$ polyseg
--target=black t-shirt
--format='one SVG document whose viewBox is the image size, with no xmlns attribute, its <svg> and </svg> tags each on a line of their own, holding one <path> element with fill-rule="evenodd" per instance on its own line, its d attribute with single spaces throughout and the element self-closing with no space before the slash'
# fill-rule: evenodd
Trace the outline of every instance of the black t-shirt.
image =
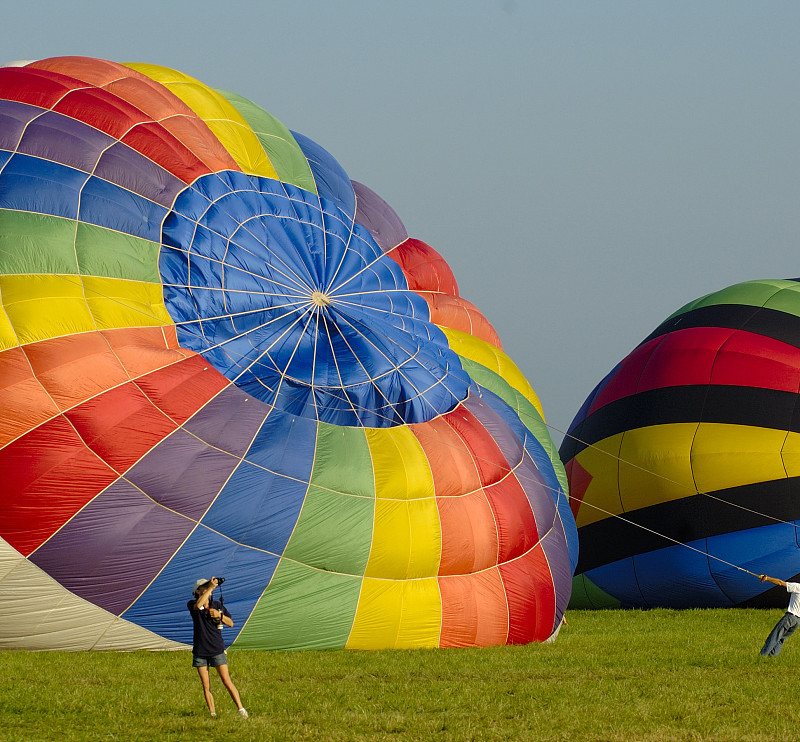
<svg viewBox="0 0 800 742">
<path fill-rule="evenodd" d="M 187 603 L 193 622 L 193 654 L 202 657 L 211 657 L 223 653 L 225 648 L 222 636 L 223 631 L 218 628 L 216 623 L 210 616 L 206 607 L 200 610 L 196 609 L 197 596 Z M 222 611 L 223 615 L 231 616 L 225 607 L 221 605 L 219 601 L 211 600 L 207 605 L 212 608 Z"/>
</svg>

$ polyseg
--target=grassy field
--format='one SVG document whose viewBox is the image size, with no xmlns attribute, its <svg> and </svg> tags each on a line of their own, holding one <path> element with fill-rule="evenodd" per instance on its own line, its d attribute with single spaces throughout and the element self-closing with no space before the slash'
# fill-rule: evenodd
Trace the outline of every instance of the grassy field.
<svg viewBox="0 0 800 742">
<path fill-rule="evenodd" d="M 593 740 L 773 740 L 791 737 L 800 719 L 796 696 L 800 663 L 800 634 L 790 639 L 778 659 L 761 659 L 757 653 L 781 611 L 652 611 L 568 612 L 568 623 L 554 644 L 474 650 L 263 653 L 230 651 L 230 672 L 252 717 L 242 721 L 213 673 L 218 719 L 208 718 L 196 672 L 187 653 L 53 653 L 3 652 L 0 686 L 0 738 L 6 742 L 114 740 L 258 740 L 566 740 L 583 742 Z"/>
</svg>

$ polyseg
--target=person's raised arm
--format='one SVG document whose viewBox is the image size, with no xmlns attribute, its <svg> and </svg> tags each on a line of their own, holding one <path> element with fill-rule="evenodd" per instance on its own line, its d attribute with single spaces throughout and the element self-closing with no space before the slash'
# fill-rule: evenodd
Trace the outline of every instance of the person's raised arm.
<svg viewBox="0 0 800 742">
<path fill-rule="evenodd" d="M 763 574 L 758 577 L 762 583 L 766 581 L 780 587 L 786 587 L 786 582 L 776 578 L 774 578 Z"/>
<path fill-rule="evenodd" d="M 198 598 L 194 607 L 198 610 L 205 608 L 214 589 L 218 584 L 216 578 L 212 577 L 206 585 L 202 587 L 198 594 Z"/>
</svg>

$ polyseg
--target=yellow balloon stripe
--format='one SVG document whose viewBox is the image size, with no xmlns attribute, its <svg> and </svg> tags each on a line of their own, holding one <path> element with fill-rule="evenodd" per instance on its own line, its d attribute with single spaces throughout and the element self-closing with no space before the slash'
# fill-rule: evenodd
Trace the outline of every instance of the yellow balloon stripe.
<svg viewBox="0 0 800 742">
<path fill-rule="evenodd" d="M 372 650 L 394 648 L 434 648 L 438 646 L 442 620 L 441 597 L 436 578 L 404 581 L 380 580 L 364 578 L 355 619 L 347 644 L 348 649 Z"/>
<path fill-rule="evenodd" d="M 221 95 L 198 80 L 171 68 L 150 64 L 130 63 L 125 65 L 147 76 L 167 88 L 194 111 L 206 124 L 245 173 L 275 179 L 279 178 L 276 172 L 254 132 L 234 106 Z"/>
<path fill-rule="evenodd" d="M 161 284 L 97 277 L 69 275 L 0 275 L 0 294 L 7 324 L 0 320 L 0 341 L 4 348 L 82 332 L 123 327 L 158 326 L 173 323 L 164 305 Z M 9 345 L 8 323 L 12 326 L 16 339 Z"/>
<path fill-rule="evenodd" d="M 0 351 L 6 350 L 18 346 L 20 343 L 11 320 L 4 306 L 4 301 L 2 279 L 0 279 Z"/>
<path fill-rule="evenodd" d="M 451 349 L 457 354 L 482 365 L 493 371 L 503 378 L 507 383 L 526 398 L 536 409 L 544 420 L 544 412 L 538 397 L 528 381 L 510 357 L 494 346 L 472 335 L 450 328 L 440 327 L 447 338 Z"/>
<path fill-rule="evenodd" d="M 429 463 L 418 440 L 407 426 L 383 429 L 367 429 L 366 434 L 372 460 L 375 480 L 375 519 L 371 550 L 365 574 L 372 577 L 400 579 L 437 575 L 441 556 L 441 527 L 435 499 L 433 478 Z"/>
<path fill-rule="evenodd" d="M 172 325 L 173 321 L 163 304 L 163 286 L 159 284 L 85 276 L 83 280 L 88 305 L 99 330 L 125 327 Z"/>
<path fill-rule="evenodd" d="M 435 499 L 417 500 L 418 501 L 398 501 L 376 500 L 372 545 L 365 575 L 379 578 L 400 580 L 434 576 L 438 573 L 441 555 L 441 530 L 438 510 Z"/>
<path fill-rule="evenodd" d="M 370 428 L 365 430 L 375 473 L 375 496 L 380 499 L 403 500 L 434 497 L 433 477 L 426 456 L 418 440 L 408 427 L 399 426 L 392 428 Z"/>
<path fill-rule="evenodd" d="M 609 437 L 582 451 L 575 459 L 592 477 L 575 520 L 579 528 L 608 517 L 706 492 L 712 492 L 800 475 L 800 434 L 772 429 L 720 423 L 676 423 L 635 429 Z"/>
</svg>

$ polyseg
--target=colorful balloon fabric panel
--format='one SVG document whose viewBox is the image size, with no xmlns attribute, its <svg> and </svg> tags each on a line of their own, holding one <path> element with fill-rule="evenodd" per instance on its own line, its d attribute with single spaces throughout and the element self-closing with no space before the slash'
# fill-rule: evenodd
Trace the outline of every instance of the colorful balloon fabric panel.
<svg viewBox="0 0 800 742">
<path fill-rule="evenodd" d="M 671 316 L 629 354 L 592 392 L 573 422 L 560 450 L 566 465 L 581 544 L 573 601 L 575 607 L 631 606 L 636 607 L 669 607 L 786 606 L 785 590 L 764 585 L 737 567 L 790 579 L 800 575 L 800 547 L 797 527 L 800 516 L 800 408 L 800 282 L 789 280 L 760 280 L 735 285 L 690 303 Z"/>
<path fill-rule="evenodd" d="M 557 630 L 569 599 L 578 539 L 566 492 L 566 479 L 535 394 L 480 311 L 462 297 L 446 261 L 430 246 L 409 236 L 397 214 L 371 189 L 352 181 L 329 153 L 249 100 L 163 67 L 66 56 L 0 68 L 0 455 L 4 500 L 0 515 L 0 646 L 52 649 L 183 649 L 192 643 L 186 604 L 196 578 L 225 576 L 224 599 L 237 624 L 225 633 L 228 644 L 253 649 L 481 646 L 546 640 Z"/>
</svg>

